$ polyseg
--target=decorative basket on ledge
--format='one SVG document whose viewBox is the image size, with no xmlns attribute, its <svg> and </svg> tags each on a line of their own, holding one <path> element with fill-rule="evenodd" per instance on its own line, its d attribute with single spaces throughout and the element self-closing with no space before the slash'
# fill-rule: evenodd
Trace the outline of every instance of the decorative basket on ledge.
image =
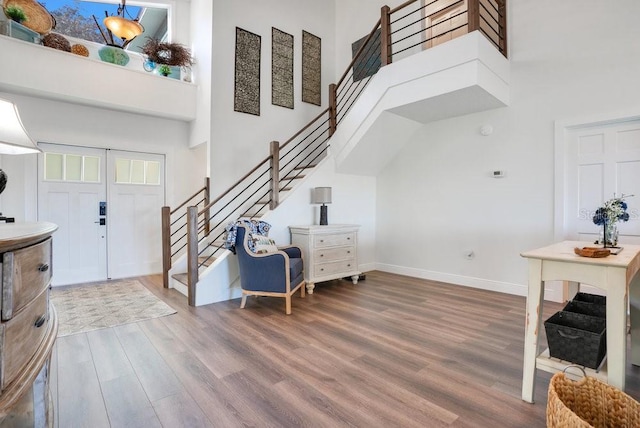
<svg viewBox="0 0 640 428">
<path fill-rule="evenodd" d="M 42 35 L 49 33 L 55 26 L 55 20 L 53 17 L 41 4 L 34 0 L 4 0 L 2 6 L 5 9 L 11 6 L 16 6 L 21 8 L 25 12 L 27 19 L 21 24 L 26 27 Z"/>
<path fill-rule="evenodd" d="M 640 406 L 638 402 L 623 392 L 616 388 L 591 377 L 586 376 L 582 370 L 584 376 L 580 381 L 574 381 L 568 378 L 564 372 L 556 373 L 552 378 L 549 385 L 546 413 L 547 428 L 627 428 L 640 427 Z"/>
</svg>

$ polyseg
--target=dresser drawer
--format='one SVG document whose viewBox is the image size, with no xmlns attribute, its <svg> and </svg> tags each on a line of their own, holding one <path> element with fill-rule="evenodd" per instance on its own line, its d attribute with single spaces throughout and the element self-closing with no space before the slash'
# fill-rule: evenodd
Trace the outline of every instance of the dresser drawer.
<svg viewBox="0 0 640 428">
<path fill-rule="evenodd" d="M 314 252 L 313 257 L 313 263 L 321 263 L 355 258 L 355 247 L 350 246 L 348 247 L 329 248 L 323 249 L 319 249 Z"/>
<path fill-rule="evenodd" d="M 48 309 L 48 290 L 44 288 L 39 296 L 19 312 L 10 320 L 1 324 L 4 340 L 0 353 L 2 362 L 1 373 L 1 381 L 3 390 L 20 372 L 34 354 L 39 347 L 48 329 L 49 318 Z"/>
<path fill-rule="evenodd" d="M 356 271 L 357 265 L 354 260 L 342 260 L 337 262 L 323 263 L 317 264 L 313 266 L 314 270 L 314 275 L 319 278 L 324 276 L 337 274 L 342 273 L 346 275 L 347 273 Z"/>
<path fill-rule="evenodd" d="M 3 254 L 2 273 L 3 284 L 2 291 L 2 320 L 10 320 L 14 314 L 40 294 L 42 290 L 48 286 L 51 278 L 51 238 L 40 243 L 26 248 Z"/>
<path fill-rule="evenodd" d="M 313 244 L 314 248 L 321 248 L 344 245 L 355 245 L 355 233 L 351 232 L 352 233 L 330 234 L 313 236 Z"/>
</svg>

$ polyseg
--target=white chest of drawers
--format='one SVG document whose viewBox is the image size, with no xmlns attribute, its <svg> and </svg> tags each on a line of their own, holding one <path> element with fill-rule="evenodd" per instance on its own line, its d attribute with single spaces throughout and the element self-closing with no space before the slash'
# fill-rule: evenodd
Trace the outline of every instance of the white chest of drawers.
<svg viewBox="0 0 640 428">
<path fill-rule="evenodd" d="M 337 224 L 320 226 L 319 225 L 289 226 L 292 244 L 301 248 L 303 254 L 305 278 L 308 293 L 312 294 L 316 283 L 346 277 L 351 277 L 353 284 L 357 283 L 360 273 L 358 268 L 357 249 L 357 240 L 359 225 Z"/>
</svg>

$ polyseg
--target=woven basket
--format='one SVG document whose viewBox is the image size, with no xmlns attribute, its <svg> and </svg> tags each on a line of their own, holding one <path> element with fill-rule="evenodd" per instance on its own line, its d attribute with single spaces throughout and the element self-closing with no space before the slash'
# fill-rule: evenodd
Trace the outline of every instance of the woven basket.
<svg viewBox="0 0 640 428">
<path fill-rule="evenodd" d="M 591 377 L 585 376 L 580 381 L 574 381 L 568 378 L 563 371 L 555 374 L 552 378 L 549 385 L 547 407 L 546 411 L 547 427 L 554 428 L 633 428 L 640 427 L 640 404 L 631 397 L 618 389 Z"/>
<path fill-rule="evenodd" d="M 11 6 L 18 6 L 25 12 L 27 19 L 21 24 L 26 27 L 42 35 L 49 33 L 55 25 L 55 21 L 51 14 L 40 4 L 34 0 L 3 0 L 3 8 L 5 9 Z"/>
</svg>

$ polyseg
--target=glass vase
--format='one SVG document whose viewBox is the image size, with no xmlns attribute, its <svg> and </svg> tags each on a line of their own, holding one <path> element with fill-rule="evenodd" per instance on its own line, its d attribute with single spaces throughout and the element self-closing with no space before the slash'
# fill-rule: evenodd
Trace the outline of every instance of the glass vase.
<svg viewBox="0 0 640 428">
<path fill-rule="evenodd" d="M 610 248 L 617 247 L 618 239 L 618 231 L 616 222 L 611 222 L 609 223 L 605 223 L 603 227 L 602 233 L 602 237 L 601 241 L 603 244 L 604 248 Z"/>
</svg>

